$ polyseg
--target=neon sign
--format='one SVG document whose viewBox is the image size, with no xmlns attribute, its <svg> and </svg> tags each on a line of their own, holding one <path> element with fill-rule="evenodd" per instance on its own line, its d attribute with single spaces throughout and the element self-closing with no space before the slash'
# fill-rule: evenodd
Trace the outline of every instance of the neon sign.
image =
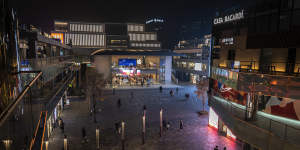
<svg viewBox="0 0 300 150">
<path fill-rule="evenodd" d="M 243 19 L 244 17 L 244 10 L 240 11 L 242 12 L 239 12 L 232 14 L 222 17 L 216 18 L 214 20 L 214 25 L 219 24 L 225 23 L 237 20 Z"/>
<path fill-rule="evenodd" d="M 165 21 L 162 19 L 155 18 L 153 19 L 147 20 L 146 23 L 147 24 L 154 22 L 157 23 L 155 22 L 163 23 Z"/>
</svg>

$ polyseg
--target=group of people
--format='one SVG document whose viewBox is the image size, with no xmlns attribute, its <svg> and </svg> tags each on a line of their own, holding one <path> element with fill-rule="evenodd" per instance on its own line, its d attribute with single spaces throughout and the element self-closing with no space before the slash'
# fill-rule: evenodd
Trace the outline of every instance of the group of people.
<svg viewBox="0 0 300 150">
<path fill-rule="evenodd" d="M 213 149 L 215 150 L 219 150 L 219 147 L 217 146 Z M 224 146 L 223 150 L 227 150 L 226 146 L 225 148 Z"/>
</svg>

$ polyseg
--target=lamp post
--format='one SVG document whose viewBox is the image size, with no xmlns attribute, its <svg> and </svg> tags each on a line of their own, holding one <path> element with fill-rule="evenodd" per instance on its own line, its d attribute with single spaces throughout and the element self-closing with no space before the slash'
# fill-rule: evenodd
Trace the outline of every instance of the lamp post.
<svg viewBox="0 0 300 150">
<path fill-rule="evenodd" d="M 12 140 L 6 139 L 8 140 L 3 140 L 3 143 L 5 147 L 5 150 L 10 150 L 11 144 L 12 144 Z"/>
<path fill-rule="evenodd" d="M 99 134 L 100 130 L 99 132 L 99 127 L 97 127 L 96 130 L 96 145 L 97 149 L 100 149 L 100 139 Z"/>
<path fill-rule="evenodd" d="M 162 125 L 163 127 L 162 122 L 163 109 L 161 107 L 160 112 L 160 137 L 162 137 Z"/>
<path fill-rule="evenodd" d="M 122 150 L 125 150 L 125 123 L 122 121 L 121 125 L 122 129 L 121 137 L 122 143 Z"/>
<path fill-rule="evenodd" d="M 64 137 L 64 150 L 68 150 L 68 142 L 66 134 Z"/>
<path fill-rule="evenodd" d="M 143 124 L 142 135 L 142 144 L 145 144 L 145 131 L 146 133 L 145 126 L 145 115 L 143 115 L 142 120 Z"/>
<path fill-rule="evenodd" d="M 49 141 L 47 139 L 45 142 L 45 150 L 48 150 Z"/>
</svg>

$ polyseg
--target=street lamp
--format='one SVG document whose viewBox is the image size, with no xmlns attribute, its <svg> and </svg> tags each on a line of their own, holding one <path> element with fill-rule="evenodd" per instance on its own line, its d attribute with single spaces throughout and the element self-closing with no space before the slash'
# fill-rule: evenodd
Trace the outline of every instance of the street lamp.
<svg viewBox="0 0 300 150">
<path fill-rule="evenodd" d="M 160 137 L 162 137 L 162 121 L 163 109 L 161 107 L 160 112 Z"/>
<path fill-rule="evenodd" d="M 66 134 L 64 137 L 64 150 L 68 150 L 68 142 Z"/>
<path fill-rule="evenodd" d="M 12 140 L 6 139 L 7 140 L 3 140 L 3 144 L 4 144 L 6 150 L 10 150 L 11 144 L 12 144 Z"/>
<path fill-rule="evenodd" d="M 100 142 L 99 131 L 99 127 L 97 127 L 96 130 L 96 145 L 97 149 L 100 149 Z"/>
<path fill-rule="evenodd" d="M 122 121 L 121 125 L 122 129 L 121 139 L 122 141 L 122 150 L 125 150 L 125 123 Z"/>
<path fill-rule="evenodd" d="M 145 115 L 143 115 L 142 120 L 143 124 L 142 135 L 142 144 L 145 144 L 145 131 L 146 133 L 145 126 Z"/>
<path fill-rule="evenodd" d="M 45 142 L 45 150 L 48 150 L 49 141 L 47 139 Z"/>
</svg>

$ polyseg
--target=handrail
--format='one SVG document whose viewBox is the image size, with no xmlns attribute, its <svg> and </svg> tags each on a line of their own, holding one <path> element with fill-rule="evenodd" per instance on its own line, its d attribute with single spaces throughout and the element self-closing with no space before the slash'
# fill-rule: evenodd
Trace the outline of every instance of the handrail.
<svg viewBox="0 0 300 150">
<path fill-rule="evenodd" d="M 249 121 L 248 123 L 252 124 L 260 128 L 268 130 L 273 134 L 287 141 L 291 141 L 293 140 L 288 138 L 293 133 L 291 133 L 286 130 L 291 129 L 292 129 L 298 132 L 295 133 L 294 131 L 293 134 L 298 134 L 297 138 L 299 138 L 300 136 L 300 129 L 296 127 L 280 122 L 270 118 L 265 117 L 261 115 L 256 114 L 255 117 L 259 117 L 262 118 L 263 122 L 259 122 L 259 120 Z M 213 98 L 209 100 L 213 101 L 211 102 L 216 102 L 223 106 L 231 115 L 237 117 L 237 118 L 241 118 L 238 114 L 234 113 L 233 114 L 233 110 L 240 110 L 241 112 L 245 112 L 245 109 L 240 108 L 232 104 L 234 103 L 224 99 L 225 102 L 230 105 L 230 109 L 228 106 L 228 108 L 218 100 L 214 98 Z M 284 130 L 283 134 L 281 135 L 280 136 L 280 131 L 272 130 L 272 124 L 274 127 L 275 123 L 277 126 L 278 124 L 283 127 L 284 127 Z M 258 123 L 269 123 L 268 126 L 261 125 Z M 297 141 L 293 141 L 295 143 L 297 143 Z M 244 114 L 245 113 L 241 114 L 244 115 Z M 282 128 L 279 129 L 281 129 L 283 130 Z M 218 101 L 220 102 L 217 102 Z M 231 110 L 228 110 L 229 109 Z"/>
<path fill-rule="evenodd" d="M 31 150 L 35 141 L 35 139 L 37 135 L 38 130 L 42 116 L 43 112 L 41 112 L 40 115 L 39 119 L 40 118 L 37 125 L 35 130 L 33 139 L 31 140 L 29 149 Z"/>
<path fill-rule="evenodd" d="M 15 101 L 8 105 L 5 109 L 0 115 L 0 125 L 1 127 L 4 122 L 8 117 L 14 110 L 17 105 L 22 99 L 29 89 L 36 81 L 42 74 L 42 73 L 40 70 L 38 74 L 26 87 L 25 85 L 25 88 L 19 95 L 16 99 Z"/>
</svg>

